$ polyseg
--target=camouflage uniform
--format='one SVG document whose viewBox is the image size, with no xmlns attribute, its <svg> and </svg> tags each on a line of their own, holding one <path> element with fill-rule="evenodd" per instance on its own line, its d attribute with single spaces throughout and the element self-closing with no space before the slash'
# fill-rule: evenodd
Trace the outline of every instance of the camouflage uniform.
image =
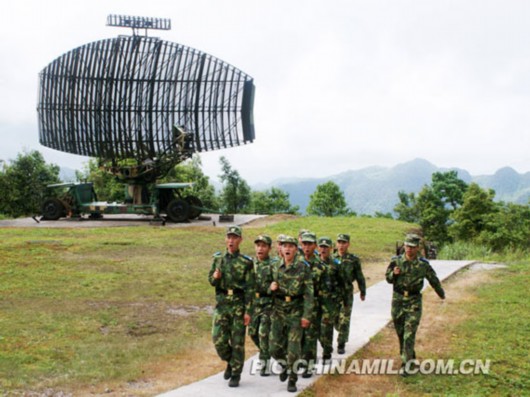
<svg viewBox="0 0 530 397">
<path fill-rule="evenodd" d="M 350 330 L 351 315 L 354 297 L 353 293 L 354 291 L 353 282 L 357 281 L 361 296 L 366 296 L 366 284 L 364 276 L 362 272 L 361 263 L 359 258 L 353 254 L 347 252 L 341 257 L 337 252 L 334 257 L 338 262 L 340 278 L 344 284 L 343 295 L 340 304 L 340 315 L 338 321 L 335 322 L 335 327 L 339 333 L 337 342 L 339 346 L 344 346 L 344 344 L 348 342 Z"/>
<path fill-rule="evenodd" d="M 425 277 L 438 295 L 444 300 L 445 294 L 440 282 L 433 269 L 425 258 L 418 258 L 408 261 L 404 255 L 393 257 L 386 271 L 386 278 L 387 282 L 393 284 L 393 293 L 391 313 L 395 329 L 399 339 L 400 350 L 400 354 L 403 364 L 416 357 L 414 349 L 416 332 L 419 324 L 422 312 L 422 297 L 421 293 Z M 401 270 L 399 275 L 394 275 L 394 268 L 397 266 Z"/>
<path fill-rule="evenodd" d="M 249 326 L 248 333 L 255 344 L 260 350 L 259 359 L 267 364 L 270 359 L 269 339 L 271 330 L 272 296 L 270 285 L 273 280 L 273 268 L 277 265 L 277 261 L 270 258 L 261 261 L 254 259 L 255 285 L 255 295 L 254 300 L 253 315 Z"/>
<path fill-rule="evenodd" d="M 327 290 L 326 281 L 327 276 L 326 267 L 318 257 L 314 256 L 309 260 L 303 258 L 303 262 L 311 269 L 313 283 L 314 299 L 314 306 L 312 316 L 308 318 L 311 322 L 310 327 L 303 329 L 302 342 L 302 357 L 306 362 L 308 366 L 307 369 L 311 371 L 313 366 L 311 363 L 316 363 L 317 353 L 317 343 L 320 337 L 320 326 L 322 319 L 323 292 Z"/>
<path fill-rule="evenodd" d="M 270 344 L 271 354 L 277 361 L 286 362 L 290 381 L 296 382 L 298 377 L 293 368 L 294 363 L 301 358 L 301 343 L 302 335 L 301 318 L 308 319 L 312 318 L 314 294 L 310 268 L 301 259 L 297 253 L 292 264 L 287 266 L 283 258 L 274 272 L 274 279 L 280 287 L 273 294 L 274 299 L 272 317 L 272 326 Z"/>
<path fill-rule="evenodd" d="M 209 283 L 216 288 L 216 305 L 213 316 L 212 337 L 218 356 L 230 365 L 233 376 L 239 376 L 242 371 L 245 355 L 245 336 L 244 313 L 251 314 L 251 304 L 254 291 L 254 275 L 252 259 L 237 252 L 230 254 L 227 250 L 224 254 L 220 252 L 213 255 L 213 262 L 209 274 Z M 220 269 L 222 275 L 221 279 L 214 279 L 213 274 L 216 269 Z"/>
<path fill-rule="evenodd" d="M 320 336 L 320 340 L 323 350 L 323 357 L 325 360 L 330 358 L 333 350 L 333 332 L 334 324 L 338 323 L 340 314 L 341 300 L 344 295 L 344 283 L 341 277 L 339 269 L 339 260 L 330 256 L 327 261 L 322 261 L 326 267 L 327 276 L 326 281 L 327 284 L 322 297 L 322 316 Z"/>
</svg>

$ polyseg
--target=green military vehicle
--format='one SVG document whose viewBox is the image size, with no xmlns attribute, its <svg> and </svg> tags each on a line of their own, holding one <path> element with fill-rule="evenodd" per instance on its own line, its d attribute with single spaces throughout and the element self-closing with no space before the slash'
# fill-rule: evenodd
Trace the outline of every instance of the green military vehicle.
<svg viewBox="0 0 530 397">
<path fill-rule="evenodd" d="M 172 183 L 154 184 L 150 186 L 131 185 L 127 186 L 127 196 L 124 203 L 98 201 L 97 195 L 92 183 L 61 183 L 48 186 L 49 195 L 43 203 L 41 210 L 43 220 L 57 220 L 63 217 L 80 218 L 87 214 L 92 220 L 102 218 L 104 214 L 126 214 L 153 215 L 155 220 L 163 220 L 167 219 L 173 222 L 185 222 L 199 217 L 203 211 L 201 199 L 192 195 L 185 195 L 184 192 L 194 184 L 190 183 Z"/>
</svg>

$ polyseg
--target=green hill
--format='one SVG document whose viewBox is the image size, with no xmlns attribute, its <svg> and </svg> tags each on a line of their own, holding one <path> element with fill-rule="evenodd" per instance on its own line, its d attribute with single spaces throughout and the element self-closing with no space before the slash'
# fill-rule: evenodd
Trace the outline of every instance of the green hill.
<svg viewBox="0 0 530 397">
<path fill-rule="evenodd" d="M 269 184 L 278 187 L 289 193 L 292 205 L 300 205 L 301 210 L 305 211 L 310 199 L 310 195 L 315 191 L 317 185 L 331 180 L 337 183 L 345 193 L 346 200 L 350 208 L 359 214 L 373 214 L 378 211 L 383 213 L 392 212 L 398 200 L 398 194 L 399 190 L 418 193 L 426 184 L 430 184 L 432 173 L 437 172 L 445 172 L 451 169 L 437 167 L 424 159 L 417 159 L 390 168 L 380 167 L 370 167 L 358 170 L 345 172 L 325 178 L 301 179 L 294 181 L 280 181 Z M 530 173 L 520 174 L 511 168 L 507 167 L 499 170 L 493 175 L 479 176 L 472 176 L 466 170 L 454 168 L 461 179 L 468 183 L 475 182 L 484 188 L 493 188 L 496 192 L 496 200 L 500 200 L 522 204 L 528 203 L 530 199 Z"/>
</svg>

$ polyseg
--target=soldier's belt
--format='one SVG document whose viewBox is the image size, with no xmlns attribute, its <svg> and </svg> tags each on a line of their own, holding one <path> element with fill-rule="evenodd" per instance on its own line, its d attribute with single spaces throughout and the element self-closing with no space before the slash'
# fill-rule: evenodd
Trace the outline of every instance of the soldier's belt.
<svg viewBox="0 0 530 397">
<path fill-rule="evenodd" d="M 404 290 L 394 289 L 394 293 L 395 292 L 405 297 L 409 297 L 421 295 L 421 292 L 415 291 L 410 291 Z"/>
<path fill-rule="evenodd" d="M 286 302 L 291 302 L 300 299 L 302 299 L 303 295 L 289 296 L 291 295 L 275 295 L 275 298 Z"/>
<path fill-rule="evenodd" d="M 231 289 L 223 289 L 219 288 L 215 291 L 218 293 L 224 295 L 230 296 L 237 295 L 235 296 L 240 296 L 244 295 L 244 290 L 239 288 Z"/>
<path fill-rule="evenodd" d="M 260 292 L 256 292 L 255 295 L 256 298 L 269 298 L 272 296 L 267 293 Z"/>
</svg>

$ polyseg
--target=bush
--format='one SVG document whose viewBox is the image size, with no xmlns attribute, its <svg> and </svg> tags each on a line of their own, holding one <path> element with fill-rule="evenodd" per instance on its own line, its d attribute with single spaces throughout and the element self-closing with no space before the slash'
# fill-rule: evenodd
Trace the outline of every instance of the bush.
<svg viewBox="0 0 530 397">
<path fill-rule="evenodd" d="M 454 242 L 454 243 L 445 245 L 438 254 L 438 259 L 455 260 L 469 260 L 473 259 L 476 260 L 489 258 L 493 251 L 488 247 L 467 242 Z"/>
</svg>

